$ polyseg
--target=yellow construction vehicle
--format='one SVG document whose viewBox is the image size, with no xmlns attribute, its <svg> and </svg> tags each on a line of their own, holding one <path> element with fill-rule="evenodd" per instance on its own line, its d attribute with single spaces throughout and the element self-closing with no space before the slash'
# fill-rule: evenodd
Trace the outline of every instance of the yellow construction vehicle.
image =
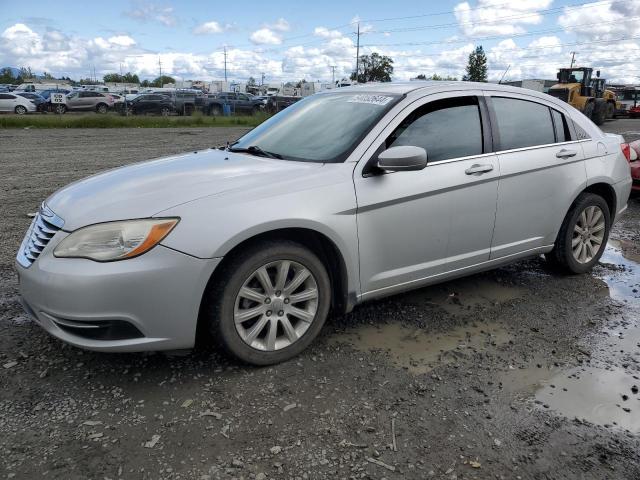
<svg viewBox="0 0 640 480">
<path fill-rule="evenodd" d="M 597 77 L 592 79 L 592 84 L 596 98 L 603 98 L 606 102 L 606 118 L 611 119 L 616 117 L 616 112 L 622 108 L 620 102 L 617 101 L 617 97 L 614 91 L 606 88 L 606 79 L 600 78 L 599 75 L 599 71 L 596 72 Z"/>
<path fill-rule="evenodd" d="M 596 90 L 592 84 L 592 75 L 593 69 L 586 67 L 575 67 L 573 68 L 560 68 L 557 75 L 558 83 L 552 86 L 547 93 L 566 102 L 580 111 L 598 125 L 603 125 L 607 116 L 607 101 L 603 98 L 596 97 Z"/>
</svg>

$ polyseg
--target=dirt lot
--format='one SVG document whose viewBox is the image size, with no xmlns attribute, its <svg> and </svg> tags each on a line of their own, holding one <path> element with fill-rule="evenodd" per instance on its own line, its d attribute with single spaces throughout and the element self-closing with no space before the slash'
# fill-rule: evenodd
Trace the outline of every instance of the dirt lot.
<svg viewBox="0 0 640 480">
<path fill-rule="evenodd" d="M 640 200 L 632 198 L 627 216 L 615 227 L 607 253 L 592 275 L 562 277 L 550 273 L 538 258 L 494 271 L 361 306 L 347 316 L 330 319 L 320 339 L 301 357 L 270 369 L 241 366 L 212 350 L 170 354 L 101 354 L 82 351 L 56 341 L 27 319 L 19 307 L 12 258 L 39 202 L 58 187 L 99 170 L 165 154 L 210 147 L 238 137 L 241 129 L 121 130 L 0 130 L 0 449 L 0 478 L 120 479 L 277 479 L 434 478 L 575 479 L 640 478 L 640 226 Z M 605 130 L 624 133 L 628 140 L 640 138 L 640 121 L 620 120 L 608 123 Z"/>
</svg>

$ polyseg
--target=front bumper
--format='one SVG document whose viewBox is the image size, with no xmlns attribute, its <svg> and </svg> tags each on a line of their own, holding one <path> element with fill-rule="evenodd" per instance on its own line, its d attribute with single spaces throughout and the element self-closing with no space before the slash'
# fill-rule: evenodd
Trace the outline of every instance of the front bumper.
<svg viewBox="0 0 640 480">
<path fill-rule="evenodd" d="M 90 350 L 124 352 L 191 348 L 195 342 L 196 328 L 201 300 L 209 278 L 221 259 L 199 259 L 160 245 L 140 257 L 121 261 L 102 263 L 84 259 L 55 258 L 52 253 L 55 247 L 67 234 L 59 231 L 36 261 L 28 269 L 16 263 L 19 278 L 21 299 L 26 312 L 44 329 L 52 335 L 72 345 Z"/>
</svg>

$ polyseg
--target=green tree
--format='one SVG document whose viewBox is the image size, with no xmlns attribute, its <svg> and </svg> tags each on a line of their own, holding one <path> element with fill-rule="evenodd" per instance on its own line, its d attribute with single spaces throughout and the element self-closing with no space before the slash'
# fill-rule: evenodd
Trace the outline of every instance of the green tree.
<svg viewBox="0 0 640 480">
<path fill-rule="evenodd" d="M 26 67 L 21 67 L 20 70 L 19 74 L 17 78 L 21 80 L 20 84 L 21 82 L 25 80 L 30 79 L 34 77 L 33 73 L 30 67 L 28 66 Z"/>
<path fill-rule="evenodd" d="M 249 79 L 247 81 L 247 86 L 256 86 L 256 81 L 254 77 L 249 77 Z"/>
<path fill-rule="evenodd" d="M 158 77 L 151 82 L 151 86 L 154 87 L 161 87 L 166 84 L 175 84 L 176 82 L 174 78 L 169 76 L 163 75 L 161 76 L 163 77 Z"/>
<path fill-rule="evenodd" d="M 115 73 L 111 73 L 104 75 L 103 79 L 105 83 L 109 82 L 110 83 L 132 83 L 139 84 L 140 82 L 139 78 L 137 74 L 133 74 L 130 72 L 125 73 L 127 74 L 122 75 Z"/>
<path fill-rule="evenodd" d="M 390 82 L 394 70 L 393 61 L 390 57 L 381 55 L 375 52 L 370 55 L 360 55 L 357 76 L 355 72 L 351 74 L 351 80 L 356 80 L 360 83 L 373 82 Z"/>
<path fill-rule="evenodd" d="M 466 68 L 466 73 L 463 77 L 463 81 L 487 82 L 487 59 L 482 46 L 479 46 L 469 55 L 468 64 Z"/>
<path fill-rule="evenodd" d="M 12 84 L 16 82 L 16 76 L 15 78 L 11 69 L 7 67 L 0 69 L 0 83 L 5 84 Z"/>
<path fill-rule="evenodd" d="M 146 79 L 141 82 L 140 86 L 144 88 L 147 88 L 152 86 L 150 81 Z"/>
</svg>

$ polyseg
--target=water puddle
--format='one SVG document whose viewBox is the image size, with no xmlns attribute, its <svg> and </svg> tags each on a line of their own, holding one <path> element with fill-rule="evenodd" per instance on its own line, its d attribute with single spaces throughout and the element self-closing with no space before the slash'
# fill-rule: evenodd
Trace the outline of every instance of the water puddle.
<svg viewBox="0 0 640 480">
<path fill-rule="evenodd" d="M 411 305 L 425 305 L 438 306 L 451 315 L 457 315 L 476 308 L 485 308 L 517 299 L 525 296 L 528 291 L 524 288 L 503 284 L 481 275 L 476 275 L 406 293 L 398 297 L 398 300 Z"/>
<path fill-rule="evenodd" d="M 531 380 L 530 385 L 536 385 L 535 402 L 563 416 L 585 420 L 591 423 L 640 433 L 640 303 L 640 257 L 629 252 L 631 246 L 623 241 L 611 240 L 601 261 L 609 269 L 600 278 L 608 284 L 610 296 L 616 300 L 627 303 L 631 308 L 620 320 L 616 320 L 606 327 L 591 350 L 591 364 L 573 368 L 567 371 L 543 369 L 525 369 L 522 373 L 524 380 Z"/>
<path fill-rule="evenodd" d="M 366 352 L 379 351 L 386 353 L 393 364 L 405 369 L 414 374 L 423 374 L 444 363 L 452 363 L 463 357 L 479 352 L 494 349 L 498 345 L 508 342 L 511 338 L 504 328 L 496 324 L 476 324 L 468 326 L 459 327 L 443 333 L 429 333 L 419 329 L 412 329 L 397 323 L 390 323 L 377 326 L 369 325 L 355 329 L 331 340 L 332 345 L 347 343 L 357 350 Z"/>
</svg>

